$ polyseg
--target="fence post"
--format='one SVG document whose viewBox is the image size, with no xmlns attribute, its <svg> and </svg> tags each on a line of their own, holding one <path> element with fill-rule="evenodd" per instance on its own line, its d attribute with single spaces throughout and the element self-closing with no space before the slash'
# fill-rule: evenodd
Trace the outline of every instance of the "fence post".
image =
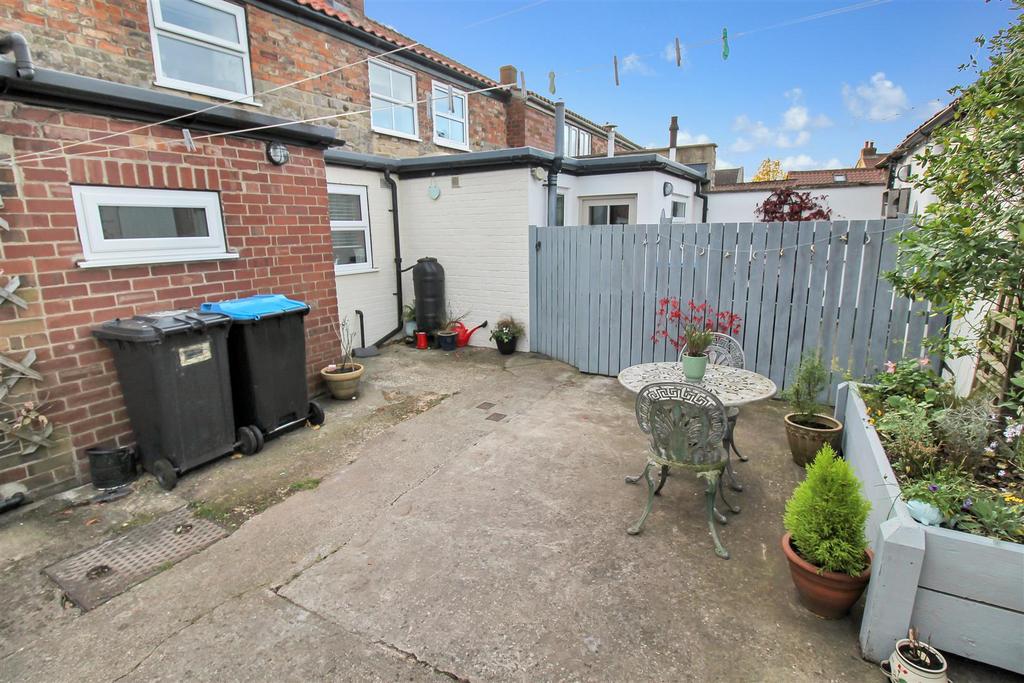
<svg viewBox="0 0 1024 683">
<path fill-rule="evenodd" d="M 538 349 L 537 341 L 539 332 L 537 325 L 538 315 L 539 290 L 537 282 L 538 271 L 537 262 L 537 245 L 539 245 L 538 226 L 531 225 L 528 232 L 529 238 L 529 325 L 528 334 L 530 351 L 535 353 Z"/>
</svg>

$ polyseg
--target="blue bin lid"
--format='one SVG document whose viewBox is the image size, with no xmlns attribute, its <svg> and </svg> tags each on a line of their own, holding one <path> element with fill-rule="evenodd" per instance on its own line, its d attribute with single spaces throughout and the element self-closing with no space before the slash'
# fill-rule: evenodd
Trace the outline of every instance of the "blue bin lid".
<svg viewBox="0 0 1024 683">
<path fill-rule="evenodd" d="M 258 320 L 264 317 L 279 315 L 292 312 L 300 312 L 305 315 L 309 310 L 309 306 L 303 302 L 289 299 L 285 295 L 275 294 L 265 294 L 218 302 L 205 302 L 200 307 L 200 311 L 221 313 L 229 316 L 235 320 Z"/>
</svg>

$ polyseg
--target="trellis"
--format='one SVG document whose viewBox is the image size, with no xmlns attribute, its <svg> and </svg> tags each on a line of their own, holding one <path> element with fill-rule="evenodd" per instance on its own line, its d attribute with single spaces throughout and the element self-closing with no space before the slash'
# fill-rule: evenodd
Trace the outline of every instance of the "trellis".
<svg viewBox="0 0 1024 683">
<path fill-rule="evenodd" d="M 1010 380 L 1021 368 L 1021 360 L 1019 356 L 1021 331 L 1018 327 L 1018 319 L 1015 312 L 1020 310 L 1021 301 L 1012 295 L 1002 294 L 988 317 L 986 332 L 984 336 L 986 342 L 979 351 L 978 365 L 975 376 L 974 386 L 991 394 L 1001 401 L 1006 398 Z"/>
</svg>

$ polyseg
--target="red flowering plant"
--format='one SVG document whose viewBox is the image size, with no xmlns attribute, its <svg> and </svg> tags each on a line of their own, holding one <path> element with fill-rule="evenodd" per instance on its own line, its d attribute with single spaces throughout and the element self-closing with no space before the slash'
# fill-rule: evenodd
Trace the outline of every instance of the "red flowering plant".
<svg viewBox="0 0 1024 683">
<path fill-rule="evenodd" d="M 703 356 L 714 339 L 714 333 L 739 334 L 741 327 L 741 316 L 731 311 L 717 311 L 706 301 L 699 304 L 689 299 L 686 312 L 682 309 L 679 299 L 670 296 L 658 301 L 656 330 L 651 338 L 655 343 L 664 341 L 671 345 L 678 353 L 684 349 L 687 356 Z"/>
</svg>

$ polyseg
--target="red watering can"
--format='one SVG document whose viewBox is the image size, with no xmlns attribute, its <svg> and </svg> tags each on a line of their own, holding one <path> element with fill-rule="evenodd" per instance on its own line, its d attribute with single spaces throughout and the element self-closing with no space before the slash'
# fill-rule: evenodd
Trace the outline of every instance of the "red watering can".
<svg viewBox="0 0 1024 683">
<path fill-rule="evenodd" d="M 469 329 L 461 322 L 458 322 L 453 325 L 451 329 L 456 332 L 456 347 L 463 347 L 468 344 L 473 333 L 479 329 L 487 326 L 489 322 L 485 321 L 476 327 Z"/>
</svg>

